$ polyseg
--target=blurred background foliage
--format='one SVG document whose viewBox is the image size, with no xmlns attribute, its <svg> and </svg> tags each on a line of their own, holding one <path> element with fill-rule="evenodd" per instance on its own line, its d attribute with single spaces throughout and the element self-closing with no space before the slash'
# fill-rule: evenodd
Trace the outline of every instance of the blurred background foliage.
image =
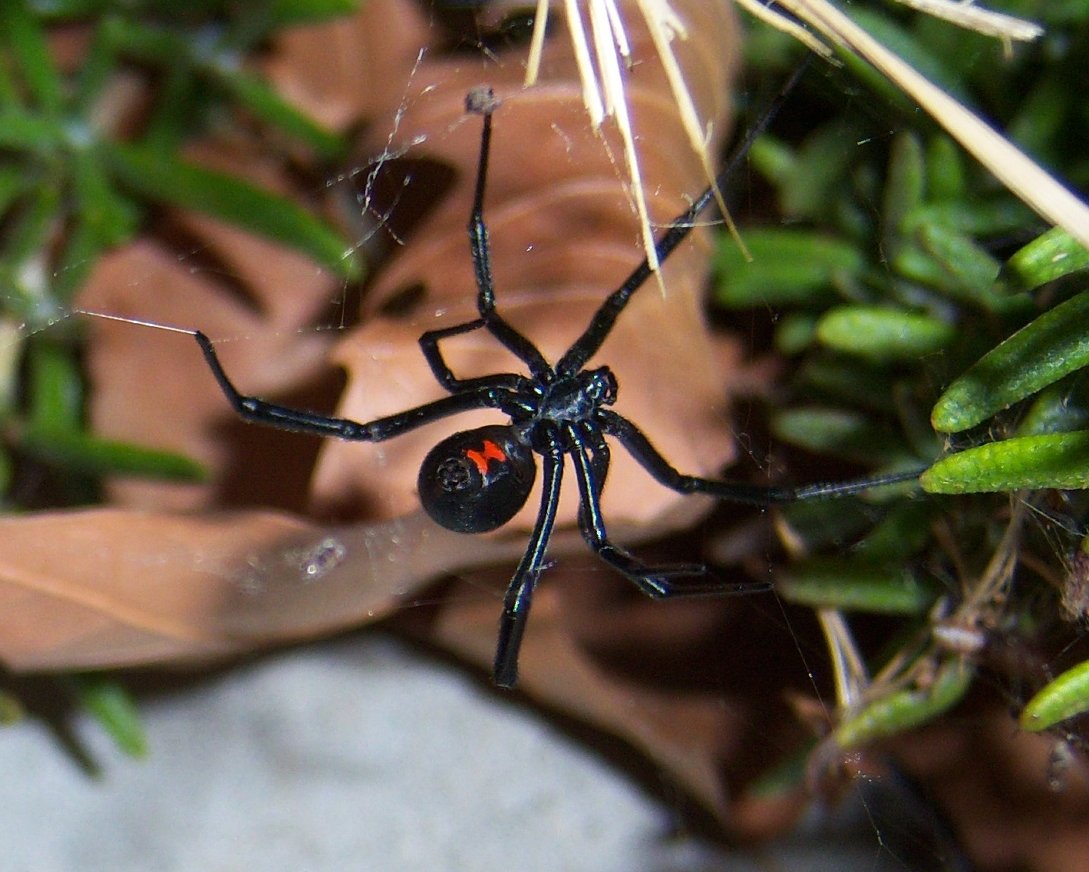
<svg viewBox="0 0 1089 872">
<path fill-rule="evenodd" d="M 752 262 L 726 239 L 718 247 L 713 302 L 736 323 L 764 325 L 767 345 L 789 360 L 789 375 L 767 404 L 768 430 L 790 469 L 822 478 L 845 463 L 886 471 L 938 460 L 921 479 L 926 497 L 883 496 L 854 505 L 798 504 L 782 512 L 781 537 L 793 561 L 776 579 L 783 598 L 818 609 L 836 673 L 841 719 L 830 741 L 848 749 L 926 722 L 959 702 L 980 670 L 1020 709 L 1032 689 L 1042 688 L 1032 707 L 1071 713 L 1089 707 L 1084 688 L 1078 709 L 1070 679 L 1046 684 L 1051 675 L 1089 656 L 1082 634 L 1086 608 L 1083 549 L 1089 466 L 1086 382 L 1089 288 L 1087 252 L 1060 230 L 1052 230 L 961 151 L 945 133 L 869 69 L 845 57 L 841 69 L 826 67 L 803 81 L 808 112 L 794 113 L 754 146 L 745 236 Z M 1039 22 L 1047 32 L 1035 43 L 1011 47 L 921 15 L 880 5 L 851 4 L 850 15 L 1077 191 L 1089 189 L 1089 167 L 1081 144 L 1089 132 L 1089 116 L 1077 85 L 1089 59 L 1089 3 L 1007 2 L 988 6 Z M 747 44 L 748 69 L 757 91 L 789 73 L 800 52 L 784 35 L 755 27 Z M 865 625 L 867 617 L 882 621 L 884 644 L 862 650 L 848 627 Z M 1032 729 L 1044 729 L 1059 718 L 1032 718 Z"/>
</svg>

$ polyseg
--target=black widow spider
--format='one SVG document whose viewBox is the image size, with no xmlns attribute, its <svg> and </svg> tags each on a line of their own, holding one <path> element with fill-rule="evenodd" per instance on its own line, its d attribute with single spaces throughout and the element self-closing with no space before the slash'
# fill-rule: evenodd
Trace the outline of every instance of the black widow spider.
<svg viewBox="0 0 1089 872">
<path fill-rule="evenodd" d="M 609 540 L 599 504 L 611 458 L 605 436 L 615 437 L 660 484 L 684 494 L 707 494 L 723 500 L 759 506 L 857 493 L 868 488 L 916 477 L 918 472 L 840 483 L 821 483 L 800 487 L 760 487 L 681 474 L 653 446 L 637 426 L 608 408 L 617 398 L 618 382 L 608 367 L 584 368 L 605 340 L 624 307 L 652 273 L 645 259 L 596 311 L 584 332 L 554 365 L 496 311 L 488 239 L 483 210 L 493 113 L 499 104 L 489 89 L 479 88 L 467 96 L 466 110 L 484 116 L 473 204 L 467 230 L 478 292 L 476 320 L 422 334 L 418 343 L 435 378 L 451 395 L 403 412 L 364 423 L 289 408 L 241 394 L 227 376 L 208 337 L 198 330 L 193 333 L 220 387 L 241 418 L 271 426 L 354 441 L 383 441 L 452 414 L 483 408 L 497 409 L 511 421 L 456 433 L 433 447 L 421 465 L 417 486 L 424 510 L 441 526 L 461 533 L 481 533 L 503 526 L 524 505 L 534 484 L 540 454 L 544 481 L 540 508 L 527 548 L 506 591 L 493 672 L 496 685 L 510 689 L 516 682 L 518 651 L 556 517 L 565 456 L 572 459 L 580 496 L 579 526 L 583 537 L 596 555 L 654 598 L 696 594 L 767 591 L 769 584 L 675 583 L 675 579 L 707 576 L 704 566 L 692 564 L 648 566 Z M 507 373 L 463 379 L 451 372 L 439 348 L 440 340 L 484 328 L 526 365 L 530 375 Z M 659 260 L 664 262 L 691 230 L 695 218 L 715 195 L 711 186 L 669 225 L 656 244 Z M 733 172 L 785 98 L 786 88 L 752 129 L 715 181 L 720 185 Z"/>
</svg>

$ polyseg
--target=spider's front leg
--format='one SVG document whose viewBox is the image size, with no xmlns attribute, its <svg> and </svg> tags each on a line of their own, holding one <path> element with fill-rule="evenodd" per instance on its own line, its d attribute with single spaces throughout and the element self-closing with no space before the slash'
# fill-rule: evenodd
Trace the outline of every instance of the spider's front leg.
<svg viewBox="0 0 1089 872">
<path fill-rule="evenodd" d="M 538 349 L 529 340 L 516 330 L 496 311 L 494 285 L 490 260 L 490 248 L 484 214 L 484 202 L 492 128 L 492 116 L 499 104 L 490 89 L 478 88 L 470 92 L 466 99 L 466 110 L 484 116 L 473 203 L 468 224 L 470 249 L 478 292 L 477 307 L 483 324 L 505 347 L 526 364 L 534 377 L 541 380 L 551 380 L 552 369 Z"/>
<path fill-rule="evenodd" d="M 744 161 L 754 141 L 763 133 L 783 104 L 807 65 L 808 58 L 794 72 L 780 93 L 749 129 L 741 143 L 734 151 L 712 184 L 702 192 L 686 211 L 676 217 L 655 241 L 655 251 L 659 263 L 664 263 L 692 230 L 699 215 L 716 197 L 716 193 L 725 188 L 728 180 Z M 653 273 L 648 261 L 645 257 L 621 285 L 604 300 L 583 333 L 556 363 L 555 368 L 560 377 L 569 376 L 583 369 L 588 361 L 595 355 L 610 333 L 617 319 L 635 294 Z"/>
</svg>

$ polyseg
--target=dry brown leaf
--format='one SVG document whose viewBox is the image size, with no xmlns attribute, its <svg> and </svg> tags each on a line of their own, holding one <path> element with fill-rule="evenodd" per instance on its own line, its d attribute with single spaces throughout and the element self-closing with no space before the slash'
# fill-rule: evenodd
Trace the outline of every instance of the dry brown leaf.
<svg viewBox="0 0 1089 872">
<path fill-rule="evenodd" d="M 188 514 L 120 509 L 93 509 L 0 519 L 0 598 L 5 614 L 19 616 L 19 621 L 6 621 L 0 639 L 0 660 L 19 671 L 199 662 L 328 633 L 384 617 L 440 574 L 511 558 L 522 546 L 511 538 L 494 538 L 481 542 L 439 528 L 421 512 L 381 524 L 333 527 L 266 510 Z"/>
<path fill-rule="evenodd" d="M 519 53 L 485 61 L 433 52 L 418 60 L 417 34 L 431 35 L 411 3 L 373 0 L 355 20 L 292 34 L 269 53 L 276 79 L 303 107 L 341 129 L 372 121 L 359 153 L 371 158 L 406 148 L 410 156 L 435 158 L 457 170 L 456 182 L 368 290 L 358 327 L 345 334 L 317 330 L 343 289 L 304 260 L 206 220 L 172 212 L 167 228 L 182 230 L 185 248 L 146 239 L 104 261 L 79 305 L 203 330 L 217 340 L 225 366 L 241 389 L 290 405 L 331 409 L 337 380 L 328 353 L 349 375 L 337 413 L 364 420 L 442 395 L 416 345 L 421 331 L 474 317 L 474 286 L 465 227 L 481 126 L 461 105 L 468 88 L 488 81 L 500 93 L 487 203 L 499 308 L 553 360 L 584 327 L 600 300 L 623 280 L 641 257 L 636 217 L 609 152 L 588 130 L 565 41 L 549 47 L 540 87 L 522 93 Z M 420 518 L 414 484 L 422 455 L 444 434 L 475 425 L 469 414 L 379 446 L 326 444 L 312 482 L 310 518 L 334 506 L 343 518 L 385 520 L 337 527 L 304 519 L 318 441 L 238 422 L 189 337 L 110 322 L 94 323 L 89 348 L 96 429 L 105 435 L 185 452 L 209 464 L 210 486 L 118 484 L 113 498 L 125 508 L 12 519 L 0 542 L 0 595 L 26 619 L 0 646 L 0 657 L 20 670 L 199 660 L 332 631 L 386 615 L 427 581 L 480 566 L 502 567 L 469 579 L 472 596 L 442 596 L 431 619 L 419 607 L 402 612 L 418 633 L 488 669 L 493 655 L 500 593 L 522 548 L 531 509 L 497 537 L 467 537 L 440 531 Z M 730 795 L 796 742 L 798 729 L 777 699 L 782 683 L 756 663 L 764 649 L 736 624 L 737 604 L 705 601 L 675 608 L 635 597 L 620 609 L 613 598 L 619 581 L 595 562 L 589 575 L 563 556 L 583 546 L 574 527 L 573 488 L 549 554 L 562 560 L 539 591 L 522 658 L 523 689 L 542 702 L 617 735 L 661 764 L 724 821 Z M 685 472 L 715 473 L 733 457 L 726 393 L 739 353 L 713 338 L 700 313 L 707 252 L 698 232 L 666 264 L 664 298 L 652 281 L 624 314 L 598 359 L 616 369 L 621 387 L 618 405 Z M 644 138 L 641 161 L 657 222 L 671 220 L 704 185 L 703 172 L 669 101 L 668 80 L 644 56 L 645 34 L 633 41 L 632 112 Z M 678 46 L 695 102 L 721 137 L 738 43 L 729 4 L 691 0 L 673 5 L 689 19 L 691 40 Z M 664 490 L 618 450 L 604 498 L 611 534 L 629 542 L 688 524 L 710 504 Z M 521 367 L 480 331 L 445 344 L 454 371 L 467 376 Z M 233 155 L 202 153 L 202 160 L 287 191 L 289 174 L 238 144 Z M 387 305 L 416 281 L 427 285 L 427 295 L 407 314 Z M 318 579 L 304 579 L 306 562 L 333 554 L 335 565 Z M 745 824 L 749 835 L 782 824 L 792 808 Z M 702 658 L 714 675 L 689 675 Z M 224 515 L 225 506 L 261 508 Z M 393 71 L 381 85 L 375 69 Z"/>
</svg>

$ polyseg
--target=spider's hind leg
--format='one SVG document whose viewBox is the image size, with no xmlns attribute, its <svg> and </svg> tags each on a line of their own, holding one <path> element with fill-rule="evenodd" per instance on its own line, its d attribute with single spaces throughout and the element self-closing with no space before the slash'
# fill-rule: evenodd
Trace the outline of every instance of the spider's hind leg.
<svg viewBox="0 0 1089 872">
<path fill-rule="evenodd" d="M 597 428 L 582 427 L 576 436 L 573 428 L 569 433 L 580 493 L 579 525 L 584 539 L 597 556 L 631 581 L 642 591 L 653 598 L 759 592 L 769 590 L 771 585 L 760 583 L 727 584 L 709 578 L 708 569 L 701 564 L 670 564 L 654 566 L 645 564 L 629 552 L 608 539 L 600 507 L 600 498 L 609 464 L 609 448 Z"/>
</svg>

